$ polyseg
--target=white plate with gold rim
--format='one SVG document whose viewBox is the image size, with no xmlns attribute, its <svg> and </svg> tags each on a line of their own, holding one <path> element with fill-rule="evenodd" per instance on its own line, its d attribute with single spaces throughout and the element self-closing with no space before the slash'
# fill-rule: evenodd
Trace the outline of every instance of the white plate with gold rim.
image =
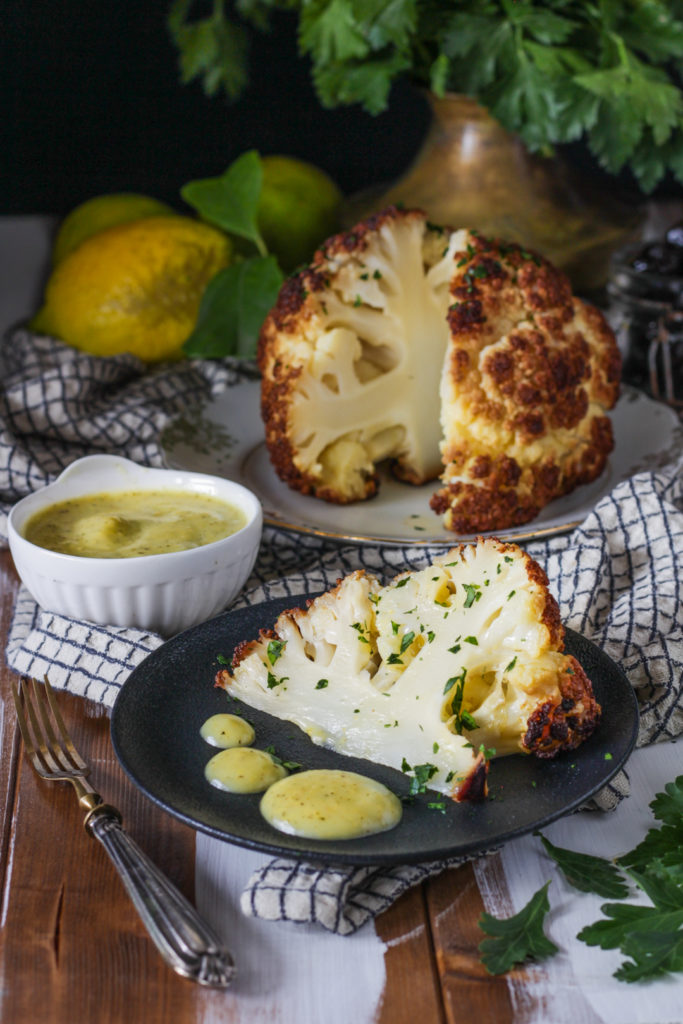
<svg viewBox="0 0 683 1024">
<path fill-rule="evenodd" d="M 438 482 L 416 487 L 397 482 L 387 469 L 380 468 L 380 492 L 370 500 L 347 506 L 334 505 L 292 490 L 278 478 L 269 460 L 260 413 L 260 386 L 258 380 L 246 380 L 230 388 L 206 404 L 173 421 L 161 439 L 168 466 L 226 477 L 247 486 L 262 502 L 265 524 L 296 532 L 342 541 L 404 545 L 448 544 L 461 539 L 471 539 L 471 535 L 457 535 L 444 529 L 440 518 L 428 506 Z M 683 426 L 672 409 L 635 389 L 627 386 L 611 415 L 616 443 L 604 473 L 594 482 L 550 503 L 532 522 L 495 533 L 501 539 L 519 542 L 563 533 L 573 529 L 617 483 L 638 472 L 666 464 L 683 450 Z"/>
</svg>

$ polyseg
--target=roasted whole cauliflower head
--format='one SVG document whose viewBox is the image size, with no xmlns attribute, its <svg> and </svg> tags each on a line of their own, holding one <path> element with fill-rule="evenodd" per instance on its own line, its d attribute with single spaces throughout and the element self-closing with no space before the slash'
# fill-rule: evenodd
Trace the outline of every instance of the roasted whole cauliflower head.
<svg viewBox="0 0 683 1024">
<path fill-rule="evenodd" d="M 268 449 L 277 474 L 292 488 L 332 502 L 347 503 L 371 497 L 378 488 L 377 464 L 386 458 L 399 479 L 418 485 L 442 475 L 431 505 L 448 528 L 463 534 L 499 530 L 531 520 L 551 500 L 599 476 L 614 442 L 607 412 L 619 396 L 620 358 L 614 335 L 601 312 L 572 295 L 567 277 L 538 255 L 513 244 L 485 240 L 472 231 L 436 228 L 421 211 L 390 208 L 328 241 L 309 265 L 286 282 L 260 333 L 258 359 L 262 376 L 261 407 Z"/>
<path fill-rule="evenodd" d="M 302 609 L 294 608 L 281 614 L 272 628 L 236 647 L 231 668 L 218 671 L 215 683 L 249 705 L 300 726 L 316 744 L 407 772 L 458 801 L 484 798 L 489 758 L 520 751 L 547 758 L 580 745 L 595 729 L 601 715 L 590 682 L 577 660 L 563 652 L 564 631 L 543 570 L 518 546 L 481 538 L 476 545 L 458 545 L 421 571 L 402 573 L 385 585 L 362 569 L 354 572 Z"/>
</svg>

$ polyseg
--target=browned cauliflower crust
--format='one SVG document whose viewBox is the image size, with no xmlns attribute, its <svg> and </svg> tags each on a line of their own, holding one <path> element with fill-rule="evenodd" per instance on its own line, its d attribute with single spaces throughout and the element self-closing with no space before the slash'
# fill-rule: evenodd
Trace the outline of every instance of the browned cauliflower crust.
<svg viewBox="0 0 683 1024">
<path fill-rule="evenodd" d="M 608 411 L 619 397 L 620 357 L 614 336 L 601 312 L 573 296 L 566 276 L 545 260 L 517 245 L 487 240 L 467 230 L 452 231 L 431 225 L 421 211 L 390 208 L 328 241 L 309 266 L 287 281 L 259 336 L 258 360 L 262 376 L 261 409 L 270 457 L 277 474 L 292 488 L 331 502 L 348 503 L 371 497 L 378 488 L 377 463 L 388 459 L 398 478 L 417 485 L 441 476 L 442 484 L 430 503 L 448 528 L 464 534 L 499 530 L 529 521 L 551 500 L 599 476 L 614 443 Z"/>
<path fill-rule="evenodd" d="M 460 801 L 484 798 L 489 758 L 517 752 L 531 753 L 543 758 L 577 747 L 594 731 L 601 714 L 589 680 L 577 660 L 563 652 L 564 630 L 543 569 L 518 547 L 489 538 L 474 545 L 458 545 L 421 571 L 402 573 L 385 584 L 361 569 L 340 580 L 337 586 L 301 607 L 283 612 L 273 626 L 235 648 L 231 669 L 218 671 L 216 684 L 247 704 L 301 727 L 315 743 L 410 773 L 416 764 L 428 769 L 430 787 Z"/>
<path fill-rule="evenodd" d="M 595 479 L 603 470 L 614 440 L 607 412 L 618 398 L 621 362 L 614 336 L 603 315 L 595 308 L 572 295 L 568 278 L 544 259 L 517 246 L 487 240 L 469 232 L 463 249 L 455 255 L 456 270 L 451 286 L 452 301 L 448 313 L 451 340 L 441 385 L 441 419 L 444 433 L 442 486 L 432 498 L 431 507 L 444 515 L 445 526 L 456 531 L 496 530 L 530 521 L 551 500 Z"/>
</svg>

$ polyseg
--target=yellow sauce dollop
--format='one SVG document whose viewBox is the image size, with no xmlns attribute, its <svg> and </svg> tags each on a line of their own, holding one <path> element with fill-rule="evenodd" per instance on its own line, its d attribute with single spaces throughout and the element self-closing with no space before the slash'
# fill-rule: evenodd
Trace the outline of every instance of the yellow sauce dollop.
<svg viewBox="0 0 683 1024">
<path fill-rule="evenodd" d="M 194 548 L 216 541 L 236 532 L 247 524 L 245 513 L 238 507 L 216 498 L 198 493 L 168 490 L 97 493 L 55 503 L 35 514 L 28 521 L 23 532 L 25 539 L 41 547 L 64 554 L 96 558 L 124 558 L 166 553 Z"/>
<path fill-rule="evenodd" d="M 226 749 L 241 746 L 249 746 L 254 742 L 255 732 L 252 726 L 245 720 L 239 716 L 225 713 L 220 713 L 212 716 L 204 722 L 200 730 L 200 734 L 204 740 L 213 746 Z"/>
<path fill-rule="evenodd" d="M 248 747 L 234 747 L 223 750 L 210 759 L 205 769 L 205 777 L 214 786 L 232 793 L 253 793 L 262 792 L 288 775 L 287 770 L 279 764 L 265 751 Z"/>
<path fill-rule="evenodd" d="M 356 838 L 388 830 L 396 826 L 402 818 L 401 800 L 381 783 L 353 772 L 320 769 L 305 771 L 288 777 L 272 785 L 261 799 L 260 810 L 265 819 L 275 828 L 286 833 L 317 840 L 339 840 Z"/>
</svg>

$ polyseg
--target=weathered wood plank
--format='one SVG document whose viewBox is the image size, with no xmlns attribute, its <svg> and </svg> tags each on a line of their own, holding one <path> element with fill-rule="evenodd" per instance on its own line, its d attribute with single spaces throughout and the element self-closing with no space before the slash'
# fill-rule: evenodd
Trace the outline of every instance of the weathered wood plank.
<svg viewBox="0 0 683 1024">
<path fill-rule="evenodd" d="M 466 865 L 443 873 L 427 883 L 427 900 L 439 974 L 448 1024 L 457 1024 L 470 1020 L 494 1021 L 498 1024 L 513 1024 L 513 1011 L 505 978 L 489 976 L 481 962 L 477 948 L 483 937 L 477 923 L 484 908 L 472 866 Z"/>
<path fill-rule="evenodd" d="M 424 892 L 422 886 L 410 890 L 377 919 L 375 930 L 388 947 L 385 954 L 386 984 L 379 1017 L 379 1024 L 443 1024 L 445 1017 Z"/>
<path fill-rule="evenodd" d="M 195 1021 L 196 986 L 176 976 L 164 963 L 146 933 L 114 869 L 100 845 L 83 831 L 81 813 L 70 785 L 41 781 L 20 753 L 15 776 L 3 748 L 3 794 L 12 814 L 6 833 L 6 869 L 4 878 L 1 949 L 3 988 L 0 1018 L 18 1024 L 65 1024 L 68 1020 L 86 1024 L 116 1024 L 143 1019 L 148 1024 L 160 1024 L 172 1019 L 185 1022 Z M 194 885 L 194 833 L 156 808 L 131 785 L 117 763 L 110 742 L 107 714 L 78 698 L 59 694 L 60 707 L 77 746 L 93 768 L 92 781 L 108 801 L 120 808 L 128 831 L 191 899 Z M 3 739 L 13 735 L 14 715 L 7 668 L 0 670 L 0 695 L 6 710 Z M 3 647 L 7 624 L 3 619 Z"/>
</svg>

